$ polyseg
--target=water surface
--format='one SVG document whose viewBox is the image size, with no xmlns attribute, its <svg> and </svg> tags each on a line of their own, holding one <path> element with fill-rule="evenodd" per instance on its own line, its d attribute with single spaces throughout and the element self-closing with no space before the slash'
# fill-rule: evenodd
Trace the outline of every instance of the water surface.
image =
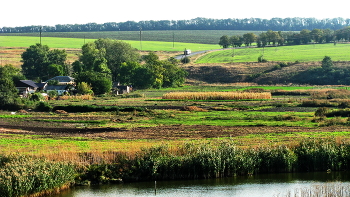
<svg viewBox="0 0 350 197">
<path fill-rule="evenodd" d="M 126 183 L 114 185 L 83 186 L 79 187 L 75 187 L 58 195 L 54 195 L 51 197 L 112 197 L 129 197 L 133 196 L 144 197 L 156 196 L 161 197 L 168 197 L 172 196 L 179 197 L 211 197 L 215 196 L 220 197 L 230 196 L 239 197 L 256 197 L 287 196 L 303 188 L 312 188 L 325 185 L 350 186 L 350 173 L 346 172 L 334 172 L 330 173 L 324 172 L 318 172 L 316 173 L 293 173 L 271 174 L 256 175 L 250 176 L 236 177 L 216 179 L 198 180 L 159 181 L 131 183 Z"/>
</svg>

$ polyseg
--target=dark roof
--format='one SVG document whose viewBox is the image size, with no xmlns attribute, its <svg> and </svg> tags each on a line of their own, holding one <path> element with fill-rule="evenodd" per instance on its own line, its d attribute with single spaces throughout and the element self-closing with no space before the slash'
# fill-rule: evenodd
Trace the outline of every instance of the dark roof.
<svg viewBox="0 0 350 197">
<path fill-rule="evenodd" d="M 38 87 L 39 88 L 43 88 L 48 84 L 46 83 L 35 83 Z"/>
<path fill-rule="evenodd" d="M 16 87 L 27 87 L 38 88 L 38 87 L 34 81 L 28 80 L 21 80 L 16 83 Z"/>
<path fill-rule="evenodd" d="M 49 85 L 45 87 L 45 90 L 66 90 L 67 86 L 68 85 Z"/>
<path fill-rule="evenodd" d="M 49 79 L 46 81 L 44 82 L 46 82 L 50 81 L 55 80 L 59 82 L 69 82 L 74 81 L 74 78 L 73 78 L 69 76 L 56 76 L 56 77 Z"/>
</svg>

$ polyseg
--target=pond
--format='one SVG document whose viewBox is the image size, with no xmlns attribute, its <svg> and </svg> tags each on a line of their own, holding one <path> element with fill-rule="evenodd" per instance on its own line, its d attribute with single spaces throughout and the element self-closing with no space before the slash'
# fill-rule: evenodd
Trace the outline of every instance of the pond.
<svg viewBox="0 0 350 197">
<path fill-rule="evenodd" d="M 63 192 L 58 195 L 52 195 L 52 197 L 117 197 L 142 196 L 146 197 L 153 196 L 163 197 L 167 196 L 186 197 L 192 196 L 193 197 L 231 196 L 238 197 L 267 197 L 276 196 L 280 197 L 300 195 L 300 193 L 310 193 L 310 190 L 316 191 L 327 190 L 334 190 L 334 192 L 344 192 L 339 196 L 348 196 L 350 193 L 350 172 L 317 172 L 315 173 L 293 173 L 267 174 L 216 179 L 195 180 L 161 181 L 127 183 L 112 185 L 82 186 L 78 186 Z"/>
</svg>

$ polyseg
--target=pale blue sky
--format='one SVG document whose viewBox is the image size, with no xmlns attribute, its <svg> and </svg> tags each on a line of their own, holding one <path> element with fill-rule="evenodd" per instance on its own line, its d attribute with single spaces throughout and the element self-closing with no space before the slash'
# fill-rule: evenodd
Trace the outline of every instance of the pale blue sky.
<svg viewBox="0 0 350 197">
<path fill-rule="evenodd" d="M 8 27 L 38 25 L 75 24 L 83 24 L 91 22 L 101 23 L 110 22 L 124 22 L 129 20 L 133 21 L 150 20 L 176 20 L 191 19 L 199 17 L 222 19 L 231 18 L 263 18 L 268 19 L 274 17 L 286 18 L 287 17 L 304 17 L 327 18 L 334 18 L 339 17 L 346 18 L 350 18 L 350 12 L 348 11 L 350 3 L 346 1 L 332 0 L 334 1 L 286 0 L 221 0 L 215 1 L 193 0 L 177 0 L 173 1 L 155 0 L 100 0 L 96 1 L 78 0 L 61 0 L 57 1 L 39 0 L 6 0 L 0 3 L 0 27 Z"/>
</svg>

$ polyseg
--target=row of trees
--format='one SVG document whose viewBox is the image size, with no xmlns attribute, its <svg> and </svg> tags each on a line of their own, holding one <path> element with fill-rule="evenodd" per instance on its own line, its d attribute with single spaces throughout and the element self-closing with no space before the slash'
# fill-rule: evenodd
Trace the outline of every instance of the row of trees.
<svg viewBox="0 0 350 197">
<path fill-rule="evenodd" d="M 179 67 L 178 61 L 174 59 L 164 60 L 160 60 L 156 54 L 152 53 L 141 57 L 138 51 L 129 44 L 122 41 L 107 39 L 99 39 L 94 42 L 87 43 L 82 46 L 82 52 L 77 60 L 70 65 L 66 63 L 67 54 L 65 50 L 54 49 L 50 50 L 48 46 L 39 44 L 30 46 L 22 55 L 22 72 L 26 78 L 36 81 L 44 81 L 55 76 L 72 75 L 78 84 L 84 82 L 92 87 L 92 91 L 96 94 L 103 94 L 109 92 L 112 88 L 112 82 L 117 82 L 126 85 L 132 85 L 137 88 L 155 88 L 179 86 L 185 82 L 185 78 L 187 74 L 185 70 Z"/>
<path fill-rule="evenodd" d="M 329 19 L 303 18 L 296 17 L 292 18 L 275 18 L 269 19 L 253 18 L 237 19 L 239 18 L 223 19 L 197 18 L 189 20 L 179 20 L 141 21 L 137 22 L 133 21 L 119 22 L 120 23 L 112 22 L 100 24 L 95 23 L 81 24 L 61 24 L 53 26 L 42 26 L 44 27 L 36 26 L 14 27 L 4 27 L 0 28 L 0 33 L 21 33 L 38 32 L 42 27 L 42 31 L 51 32 L 76 32 L 99 31 L 137 31 L 141 28 L 144 30 L 252 30 L 265 31 L 269 29 L 276 31 L 299 31 L 303 29 L 326 29 L 328 28 L 333 30 L 342 28 L 346 26 L 350 26 L 350 19 L 337 18 Z"/>
<path fill-rule="evenodd" d="M 226 35 L 220 37 L 219 44 L 224 48 L 231 46 L 236 47 L 240 47 L 244 44 L 249 47 L 252 43 L 256 42 L 258 47 L 261 47 L 269 45 L 280 45 L 291 44 L 296 45 L 303 44 L 307 44 L 311 42 L 316 43 L 329 43 L 343 40 L 348 42 L 350 38 L 350 27 L 346 27 L 339 30 L 335 31 L 328 29 L 314 29 L 312 30 L 304 29 L 299 32 L 284 32 L 280 31 L 276 32 L 276 31 L 269 30 L 258 35 L 252 33 L 248 33 L 241 35 L 235 35 L 230 37 Z"/>
</svg>

